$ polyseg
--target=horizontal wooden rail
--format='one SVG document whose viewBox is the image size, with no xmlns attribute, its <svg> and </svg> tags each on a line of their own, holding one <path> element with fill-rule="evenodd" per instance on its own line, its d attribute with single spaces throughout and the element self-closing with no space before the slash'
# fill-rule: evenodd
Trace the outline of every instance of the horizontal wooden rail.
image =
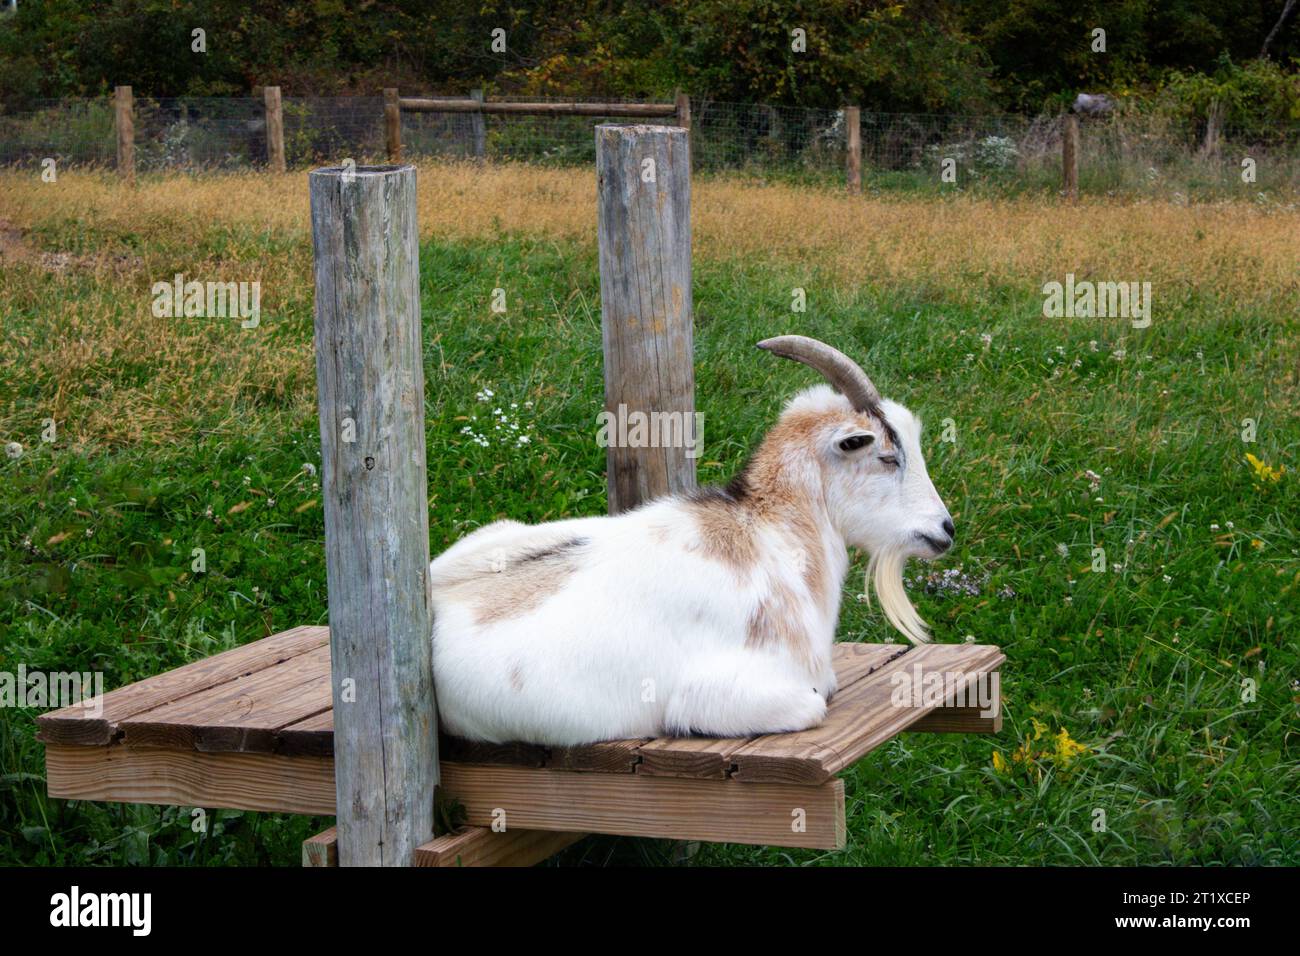
<svg viewBox="0 0 1300 956">
<path fill-rule="evenodd" d="M 678 111 L 676 103 L 580 103 L 576 102 L 542 103 L 480 101 L 472 98 L 449 99 L 403 98 L 399 100 L 400 108 L 405 111 L 541 115 L 571 115 L 605 117 L 661 117 L 676 116 Z"/>
</svg>

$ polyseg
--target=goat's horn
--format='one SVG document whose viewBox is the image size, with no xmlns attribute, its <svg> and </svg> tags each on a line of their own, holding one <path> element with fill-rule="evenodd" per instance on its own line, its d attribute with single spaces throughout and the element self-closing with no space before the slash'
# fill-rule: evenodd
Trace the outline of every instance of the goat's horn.
<svg viewBox="0 0 1300 956">
<path fill-rule="evenodd" d="M 820 372 L 829 382 L 849 399 L 856 411 L 867 411 L 882 402 L 880 394 L 865 372 L 855 362 L 842 352 L 820 341 L 800 335 L 786 335 L 766 339 L 757 343 L 757 347 L 782 357 L 803 363 Z"/>
</svg>

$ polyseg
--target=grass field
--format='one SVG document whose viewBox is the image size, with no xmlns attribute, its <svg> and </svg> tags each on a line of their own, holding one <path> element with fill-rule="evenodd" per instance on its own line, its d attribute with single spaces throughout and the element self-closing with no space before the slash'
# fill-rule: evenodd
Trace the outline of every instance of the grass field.
<svg viewBox="0 0 1300 956">
<path fill-rule="evenodd" d="M 975 639 L 1003 646 L 1005 729 L 998 738 L 904 735 L 847 774 L 849 847 L 833 853 L 708 845 L 693 861 L 723 864 L 1300 864 L 1300 418 L 1300 210 L 1271 203 L 1085 202 L 1073 209 L 1050 200 L 862 199 L 824 190 L 700 180 L 694 194 L 697 405 L 706 415 L 701 481 L 728 477 L 809 371 L 752 349 L 758 338 L 791 331 L 820 337 L 859 358 L 880 388 L 924 417 L 929 469 L 959 528 L 956 547 L 931 570 L 956 570 L 967 588 L 913 587 L 939 641 Z M 100 670 L 110 688 L 285 628 L 326 620 L 305 176 L 148 177 L 132 192 L 105 175 L 65 173 L 52 185 L 28 174 L 0 173 L 0 443 L 20 442 L 23 453 L 0 461 L 0 670 Z M 582 170 L 421 168 L 421 217 L 431 535 L 435 553 L 478 525 L 505 516 L 530 521 L 604 513 L 604 452 L 594 441 L 602 398 L 593 175 Z M 297 863 L 299 842 L 329 821 L 221 811 L 206 835 L 192 833 L 187 810 L 48 801 L 31 709 L 0 708 L 0 864 Z M 238 320 L 154 318 L 150 286 L 181 271 L 189 278 L 262 282 L 261 326 L 243 330 Z M 1122 319 L 1044 319 L 1042 284 L 1066 277 L 1151 282 L 1154 321 L 1143 330 Z M 662 843 L 598 838 L 567 851 L 564 862 L 662 861 L 673 851 Z M 893 640 L 889 627 L 860 601 L 861 559 L 848 579 L 841 640 Z M 528 437 L 529 444 L 497 440 L 498 409 Z M 207 573 L 190 572 L 194 547 L 206 549 Z M 807 312 L 791 312 L 792 289 L 807 290 Z M 508 293 L 504 315 L 489 308 L 496 287 Z"/>
</svg>

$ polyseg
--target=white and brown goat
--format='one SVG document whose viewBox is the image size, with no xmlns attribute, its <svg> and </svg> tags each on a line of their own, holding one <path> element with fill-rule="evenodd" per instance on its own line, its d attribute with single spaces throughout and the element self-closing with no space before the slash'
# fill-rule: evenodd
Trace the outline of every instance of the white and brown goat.
<svg viewBox="0 0 1300 956">
<path fill-rule="evenodd" d="M 736 736 L 805 729 L 821 722 L 836 684 L 831 655 L 850 546 L 866 550 L 879 601 L 890 623 L 915 643 L 929 638 L 902 585 L 902 568 L 908 557 L 934 558 L 951 546 L 954 526 L 928 475 L 920 445 L 920 423 L 905 407 L 883 399 L 864 372 L 842 352 L 803 336 L 784 336 L 759 342 L 759 347 L 818 369 L 838 390 L 819 385 L 795 395 L 741 473 L 726 486 L 662 498 L 617 516 L 564 520 L 532 526 L 504 520 L 475 531 L 436 558 L 430 566 L 434 613 L 433 654 L 437 702 L 445 731 L 474 740 L 565 745 L 609 739 L 692 734 Z"/>
</svg>

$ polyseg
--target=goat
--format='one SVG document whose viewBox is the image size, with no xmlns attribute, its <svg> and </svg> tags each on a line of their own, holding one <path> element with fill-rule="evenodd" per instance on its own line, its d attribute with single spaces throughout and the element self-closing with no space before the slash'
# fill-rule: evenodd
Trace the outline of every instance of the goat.
<svg viewBox="0 0 1300 956">
<path fill-rule="evenodd" d="M 933 559 L 951 547 L 955 528 L 928 475 L 920 444 L 921 422 L 902 406 L 883 398 L 859 366 L 838 350 L 812 339 L 790 335 L 761 341 L 758 347 L 819 370 L 837 390 L 820 384 L 794 396 L 742 471 L 726 486 L 656 499 L 619 515 L 562 520 L 531 526 L 508 520 L 481 527 L 430 563 L 435 691 L 444 730 L 453 735 L 480 741 L 570 745 L 608 739 L 699 734 L 727 737 L 808 729 L 822 722 L 836 682 L 831 655 L 850 546 L 864 549 L 884 614 L 913 643 L 930 639 L 901 582 L 908 557 Z"/>
</svg>

